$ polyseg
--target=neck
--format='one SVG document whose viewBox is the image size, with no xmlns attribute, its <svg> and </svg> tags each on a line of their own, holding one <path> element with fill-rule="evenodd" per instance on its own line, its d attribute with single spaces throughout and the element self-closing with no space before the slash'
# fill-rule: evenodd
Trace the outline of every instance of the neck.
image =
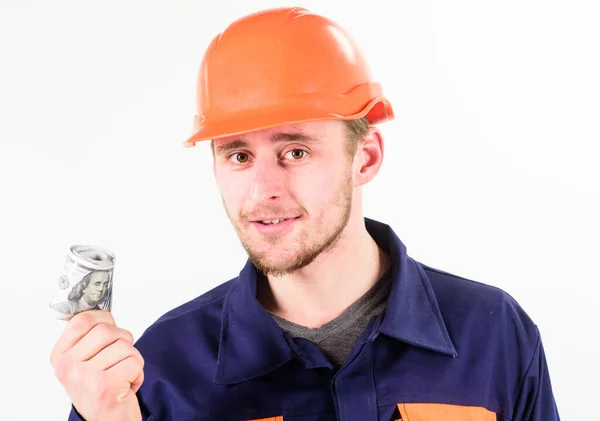
<svg viewBox="0 0 600 421">
<path fill-rule="evenodd" d="M 267 310 L 287 320 L 300 325 L 313 328 L 319 327 L 335 318 L 376 284 L 389 266 L 389 258 L 377 245 L 365 228 L 363 216 L 350 219 L 340 238 L 334 247 L 318 256 L 311 264 L 293 273 L 280 277 L 269 276 L 266 282 L 259 282 L 258 298 Z"/>
<path fill-rule="evenodd" d="M 93 303 L 90 303 L 87 298 L 88 297 L 83 296 L 80 300 L 80 303 L 84 304 L 85 306 L 90 308 L 95 306 L 97 304 Z"/>
</svg>

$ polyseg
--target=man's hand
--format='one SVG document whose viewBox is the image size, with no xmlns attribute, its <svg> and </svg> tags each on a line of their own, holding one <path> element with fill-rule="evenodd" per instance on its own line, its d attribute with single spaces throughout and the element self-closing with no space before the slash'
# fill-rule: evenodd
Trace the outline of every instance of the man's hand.
<svg viewBox="0 0 600 421">
<path fill-rule="evenodd" d="M 63 333 L 57 342 L 51 354 L 51 361 L 56 376 L 64 387 L 77 411 L 87 421 L 141 421 L 141 413 L 136 394 L 144 379 L 143 367 L 144 361 L 140 353 L 133 345 L 133 335 L 128 331 L 117 327 L 110 311 L 92 310 L 76 314 L 67 324 Z"/>
</svg>

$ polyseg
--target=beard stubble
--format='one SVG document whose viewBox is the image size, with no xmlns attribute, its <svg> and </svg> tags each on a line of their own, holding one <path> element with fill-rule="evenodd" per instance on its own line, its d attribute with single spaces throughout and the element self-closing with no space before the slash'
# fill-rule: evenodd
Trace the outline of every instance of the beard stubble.
<svg viewBox="0 0 600 421">
<path fill-rule="evenodd" d="M 342 211 L 330 230 L 325 231 L 325 213 L 330 208 L 326 206 L 317 219 L 315 228 L 313 232 L 309 232 L 307 228 L 301 230 L 297 238 L 291 246 L 293 250 L 291 258 L 279 263 L 269 263 L 267 255 L 268 251 L 257 250 L 250 239 L 239 226 L 227 213 L 248 256 L 253 265 L 263 274 L 278 277 L 292 273 L 310 264 L 322 253 L 332 250 L 339 240 L 344 229 L 347 225 L 351 214 L 353 191 L 352 175 L 349 167 L 349 170 L 330 204 Z M 278 207 L 262 208 L 260 213 L 279 214 L 291 214 Z M 281 236 L 265 237 L 266 242 L 273 246 L 281 242 Z M 241 219 L 248 220 L 248 214 L 242 214 Z M 318 234 L 324 232 L 323 236 Z"/>
</svg>

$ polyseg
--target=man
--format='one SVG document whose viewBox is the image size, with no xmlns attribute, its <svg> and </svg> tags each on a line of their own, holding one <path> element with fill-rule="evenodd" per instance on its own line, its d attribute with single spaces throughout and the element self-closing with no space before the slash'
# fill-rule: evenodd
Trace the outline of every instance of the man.
<svg viewBox="0 0 600 421">
<path fill-rule="evenodd" d="M 69 301 L 54 303 L 52 308 L 61 313 L 68 315 L 72 315 L 89 310 L 100 310 L 99 304 L 106 298 L 110 282 L 110 272 L 98 270 L 100 271 L 93 271 L 85 275 L 78 283 L 74 285 L 67 298 Z"/>
<path fill-rule="evenodd" d="M 500 290 L 427 267 L 411 259 L 390 226 L 362 217 L 362 187 L 377 175 L 384 155 L 382 134 L 374 125 L 394 117 L 379 85 L 372 81 L 362 56 L 346 32 L 330 20 L 298 8 L 265 11 L 238 19 L 212 41 L 204 56 L 198 78 L 198 109 L 193 136 L 185 143 L 190 146 L 201 140 L 213 140 L 214 173 L 227 213 L 250 258 L 236 278 L 169 312 L 148 328 L 134 346 L 130 332 L 116 326 L 109 312 L 85 312 L 71 319 L 50 357 L 57 375 L 73 402 L 70 420 L 238 421 L 243 420 L 385 420 L 425 421 L 480 420 L 544 421 L 559 420 L 538 329 L 512 298 Z"/>
</svg>

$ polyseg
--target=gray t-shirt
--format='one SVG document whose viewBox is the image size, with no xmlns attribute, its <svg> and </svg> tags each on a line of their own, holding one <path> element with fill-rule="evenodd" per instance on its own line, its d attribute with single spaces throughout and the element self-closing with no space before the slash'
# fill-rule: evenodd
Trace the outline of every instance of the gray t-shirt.
<svg viewBox="0 0 600 421">
<path fill-rule="evenodd" d="M 347 308 L 344 312 L 334 319 L 318 328 L 310 328 L 293 323 L 272 313 L 271 314 L 274 319 L 283 330 L 293 338 L 303 338 L 312 342 L 327 356 L 331 363 L 337 366 L 341 366 L 347 358 L 359 336 L 363 333 L 371 318 L 382 313 L 385 309 L 392 283 L 390 269 L 382 277 L 369 291 Z"/>
</svg>

